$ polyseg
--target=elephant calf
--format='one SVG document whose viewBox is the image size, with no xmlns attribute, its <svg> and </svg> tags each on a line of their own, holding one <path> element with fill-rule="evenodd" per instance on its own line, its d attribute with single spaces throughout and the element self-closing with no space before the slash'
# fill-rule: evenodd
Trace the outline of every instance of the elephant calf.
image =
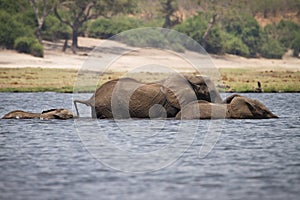
<svg viewBox="0 0 300 200">
<path fill-rule="evenodd" d="M 186 106 L 176 115 L 176 119 L 222 119 L 226 118 L 233 119 L 258 119 L 279 118 L 271 112 L 267 107 L 257 100 L 255 100 L 242 96 L 236 94 L 229 97 L 221 104 L 212 103 L 205 101 L 196 101 L 192 102 Z"/>
<path fill-rule="evenodd" d="M 49 109 L 51 110 L 44 111 L 41 113 L 35 113 L 27 112 L 20 110 L 16 110 L 8 113 L 3 116 L 2 119 L 31 119 L 35 118 L 44 119 L 67 119 L 74 118 L 74 117 L 73 113 L 66 109 Z"/>
</svg>

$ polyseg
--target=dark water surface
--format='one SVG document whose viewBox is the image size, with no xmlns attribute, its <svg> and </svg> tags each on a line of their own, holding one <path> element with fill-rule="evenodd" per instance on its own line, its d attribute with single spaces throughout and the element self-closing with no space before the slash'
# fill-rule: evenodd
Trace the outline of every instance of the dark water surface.
<svg viewBox="0 0 300 200">
<path fill-rule="evenodd" d="M 102 162 L 90 153 L 91 143 L 82 143 L 82 135 L 78 134 L 78 126 L 82 127 L 89 133 L 96 133 L 99 128 L 98 134 L 106 134 L 109 139 L 129 152 L 140 152 L 145 153 L 161 149 L 167 146 L 168 142 L 173 141 L 178 131 L 178 127 L 184 125 L 186 132 L 190 128 L 195 128 L 195 121 L 155 120 L 149 120 L 121 121 L 119 125 L 127 128 L 121 133 L 113 120 L 96 120 L 86 119 L 62 121 L 56 120 L 0 120 L 0 199 L 300 199 L 300 94 L 242 94 L 261 101 L 275 113 L 281 117 L 279 119 L 261 120 L 226 120 L 222 126 L 222 133 L 218 141 L 210 153 L 204 158 L 199 158 L 199 152 L 203 142 L 204 136 L 210 121 L 201 121 L 197 128 L 197 133 L 192 144 L 188 146 L 187 151 L 170 165 L 155 171 L 142 173 L 128 173 L 112 169 Z M 43 110 L 62 107 L 72 109 L 72 94 L 42 93 L 0 93 L 0 115 L 2 116 L 7 112 L 17 109 L 39 112 Z M 125 163 L 124 158 L 115 152 L 103 152 L 107 159 L 111 158 L 115 164 L 130 168 L 130 163 Z M 145 167 L 144 160 L 136 160 L 131 166 Z M 144 129 L 142 139 L 137 135 Z M 155 161 L 148 166 L 159 163 L 160 159 Z M 90 94 L 81 94 L 87 98 Z M 87 107 L 80 107 L 81 112 Z"/>
</svg>

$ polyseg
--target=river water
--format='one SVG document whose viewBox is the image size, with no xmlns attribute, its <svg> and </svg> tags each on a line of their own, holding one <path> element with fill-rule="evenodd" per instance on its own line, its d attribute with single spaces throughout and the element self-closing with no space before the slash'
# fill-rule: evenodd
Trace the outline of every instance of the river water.
<svg viewBox="0 0 300 200">
<path fill-rule="evenodd" d="M 242 94 L 249 97 L 258 99 L 280 117 L 279 119 L 259 120 L 203 120 L 180 121 L 172 120 L 122 120 L 118 122 L 110 120 L 94 120 L 87 118 L 63 121 L 55 120 L 0 120 L 0 199 L 184 199 L 299 199 L 300 193 L 300 94 L 278 93 L 280 94 Z M 66 108 L 72 110 L 72 94 L 44 93 L 0 93 L 0 115 L 16 109 L 38 112 L 52 108 Z M 214 147 L 204 156 L 200 157 L 201 149 L 205 144 L 203 139 L 213 133 L 215 122 L 219 132 L 209 146 Z M 85 107 L 80 107 L 80 111 L 86 117 L 90 111 Z M 113 147 L 108 149 L 107 143 L 103 143 L 99 138 L 111 143 Z M 88 98 L 91 94 L 81 94 L 83 98 Z M 121 149 L 125 155 L 114 149 Z M 169 144 L 176 144 L 169 148 Z"/>
</svg>

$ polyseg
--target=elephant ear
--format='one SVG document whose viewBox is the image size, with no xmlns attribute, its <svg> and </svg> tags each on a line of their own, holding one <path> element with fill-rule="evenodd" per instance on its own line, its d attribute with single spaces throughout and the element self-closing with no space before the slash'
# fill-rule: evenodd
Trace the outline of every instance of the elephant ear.
<svg viewBox="0 0 300 200">
<path fill-rule="evenodd" d="M 197 97 L 194 90 L 191 86 L 190 82 L 188 81 L 186 77 L 178 74 L 171 76 L 165 80 L 163 84 L 164 88 L 164 93 L 166 94 L 166 98 L 169 103 L 174 107 L 180 110 L 182 108 L 181 107 L 185 106 L 191 102 L 197 100 Z"/>
<path fill-rule="evenodd" d="M 215 86 L 215 85 L 212 80 L 208 77 L 204 77 L 204 80 L 208 88 L 209 94 L 210 94 L 211 102 L 216 103 L 222 103 L 223 100 L 222 99 L 218 91 Z"/>
<path fill-rule="evenodd" d="M 204 76 L 196 75 L 198 76 L 192 75 L 188 76 L 185 76 L 193 88 L 199 100 L 203 100 L 208 101 L 214 103 L 222 103 L 222 99 L 213 82 L 210 78 L 206 76 Z"/>
</svg>

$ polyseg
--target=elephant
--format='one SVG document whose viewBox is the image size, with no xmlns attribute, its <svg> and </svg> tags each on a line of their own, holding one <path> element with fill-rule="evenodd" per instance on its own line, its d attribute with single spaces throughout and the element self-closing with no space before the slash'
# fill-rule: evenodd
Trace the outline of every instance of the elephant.
<svg viewBox="0 0 300 200">
<path fill-rule="evenodd" d="M 44 111 L 41 113 L 33 113 L 20 110 L 11 111 L 3 116 L 2 119 L 31 119 L 35 118 L 42 119 L 70 119 L 75 117 L 73 114 L 73 113 L 66 109 L 52 109 Z"/>
<path fill-rule="evenodd" d="M 176 115 L 176 119 L 225 119 L 223 118 L 232 119 L 260 119 L 279 118 L 270 111 L 267 107 L 257 100 L 254 100 L 247 97 L 235 94 L 224 100 L 222 104 L 218 104 L 205 101 L 194 101 L 186 106 Z"/>
<path fill-rule="evenodd" d="M 105 83 L 97 89 L 90 99 L 85 101 L 79 100 L 74 100 L 74 103 L 78 117 L 79 115 L 77 103 L 82 103 L 91 107 L 92 115 L 93 118 L 107 119 L 115 118 L 119 119 L 130 118 L 164 118 L 175 117 L 181 108 L 196 100 L 203 100 L 215 103 L 221 103 L 222 100 L 212 81 L 208 77 L 192 75 L 181 75 L 178 74 L 170 76 L 164 80 L 152 83 L 143 83 L 131 78 L 122 78 L 109 81 Z"/>
</svg>

